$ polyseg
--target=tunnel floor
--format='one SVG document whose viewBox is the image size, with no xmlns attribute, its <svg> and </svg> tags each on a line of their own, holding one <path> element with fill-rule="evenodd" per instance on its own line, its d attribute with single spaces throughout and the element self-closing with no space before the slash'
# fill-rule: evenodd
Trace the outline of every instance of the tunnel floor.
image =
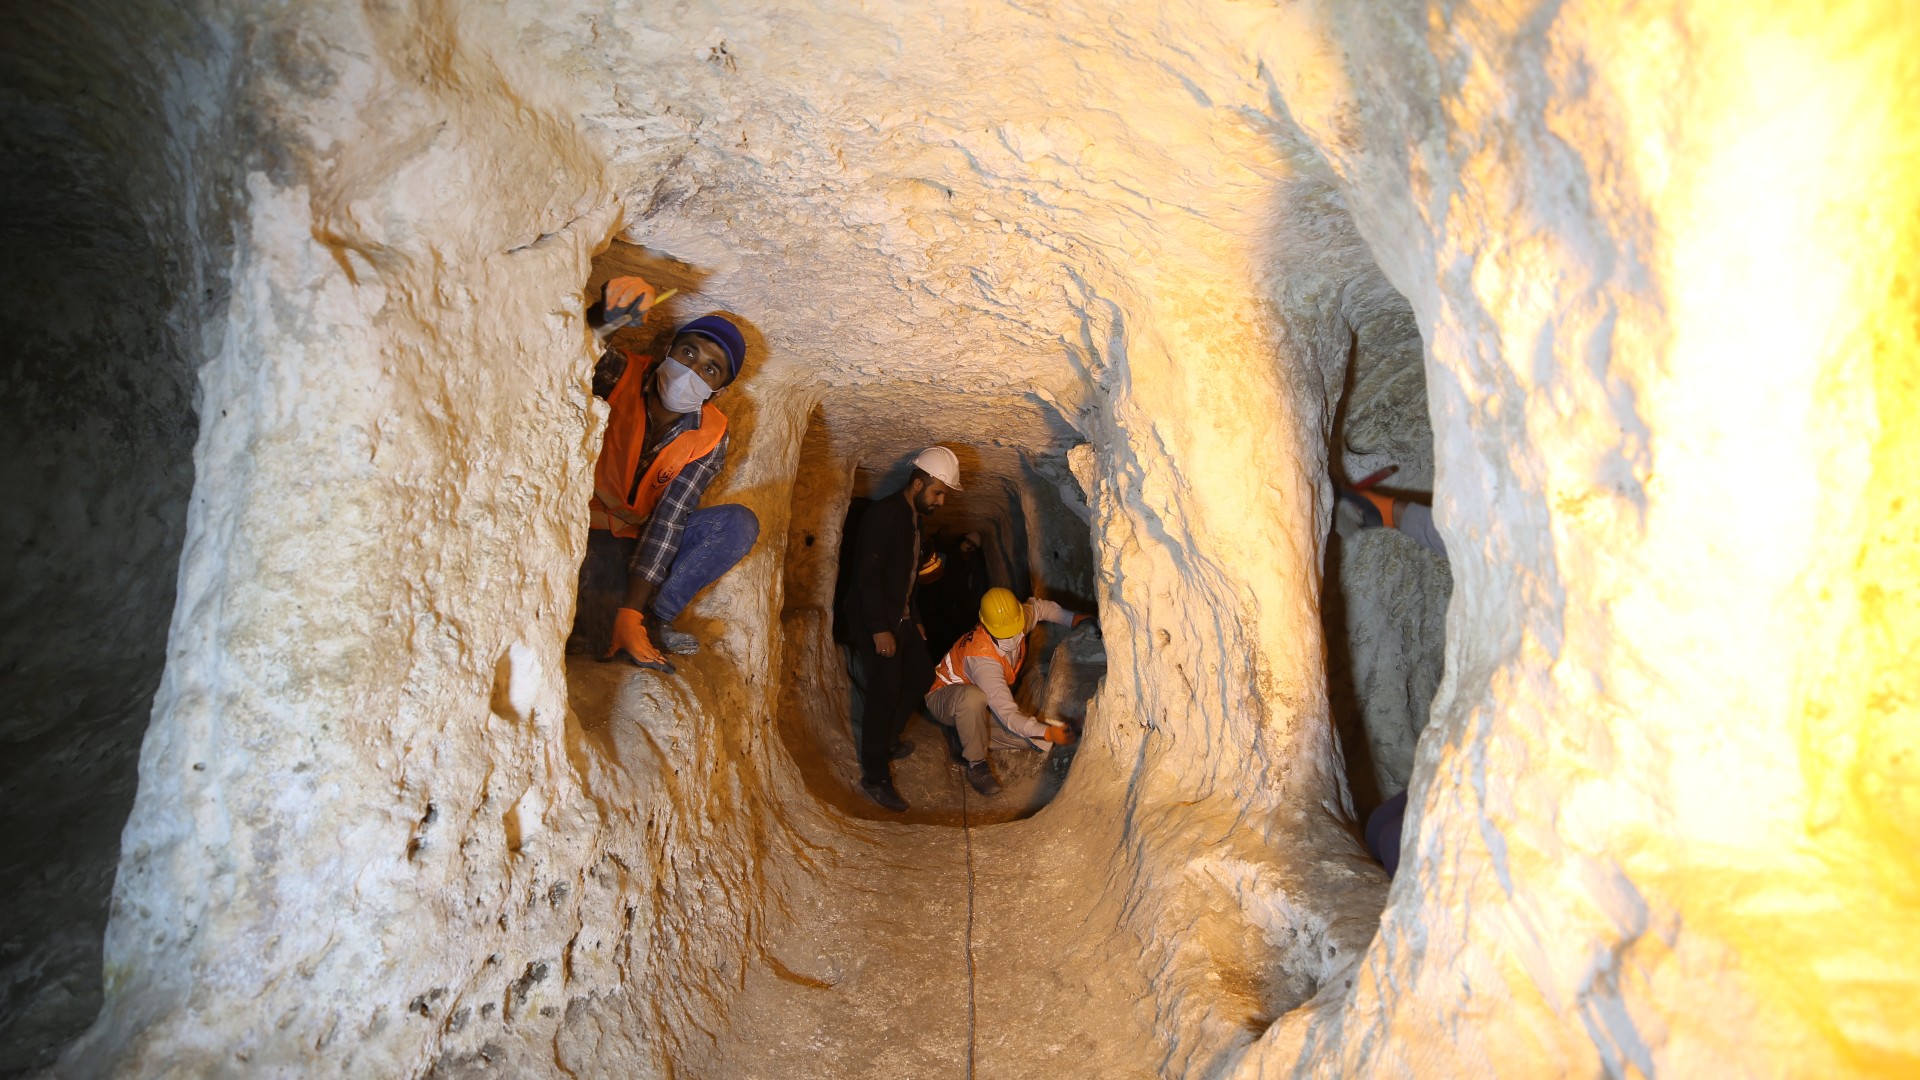
<svg viewBox="0 0 1920 1080">
<path fill-rule="evenodd" d="M 1138 967 L 1138 948 L 1127 949 L 1116 934 L 1088 933 L 1097 869 L 1086 865 L 1071 834 L 1051 833 L 1025 822 L 957 829 L 931 825 L 867 825 L 836 842 L 807 896 L 793 905 L 751 968 L 712 1061 L 698 1075 L 818 1080 L 859 1077 L 1151 1077 L 1165 1050 L 1152 1044 L 1147 984 Z"/>
<path fill-rule="evenodd" d="M 684 1075 L 802 1080 L 913 1077 L 1155 1076 L 1167 1049 L 1159 1044 L 1138 942 L 1115 927 L 1111 911 L 1096 911 L 1108 868 L 1088 855 L 1102 848 L 1046 816 L 986 824 L 965 812 L 987 810 L 946 761 L 944 742 L 924 719 L 915 719 L 908 734 L 918 745 L 913 759 L 899 764 L 902 791 L 936 806 L 952 804 L 957 825 L 872 820 L 824 808 L 800 818 L 807 823 L 807 864 L 786 863 L 768 875 L 785 882 L 729 1013 L 704 1026 L 716 1037 L 708 1057 L 682 1061 Z M 640 731 L 630 703 L 647 696 L 686 692 L 647 672 L 570 657 L 572 703 L 586 732 L 618 759 L 637 759 L 653 734 Z M 708 663 L 726 663 L 703 656 L 691 659 L 680 675 L 704 683 Z"/>
<path fill-rule="evenodd" d="M 873 803 L 851 787 L 858 773 L 851 763 L 831 763 L 816 753 L 794 754 L 811 790 L 845 814 L 871 820 L 954 827 L 987 825 L 1027 818 L 1046 805 L 1061 789 L 1078 746 L 1062 747 L 1048 753 L 1001 750 L 992 751 L 993 768 L 1003 790 L 986 798 L 966 787 L 961 770 L 951 762 L 943 730 L 918 712 L 902 733 L 902 739 L 914 745 L 911 755 L 893 762 L 892 773 L 896 788 L 911 806 L 905 814 L 897 815 Z"/>
<path fill-rule="evenodd" d="M 781 1078 L 928 1077 L 1153 1076 L 1163 1051 L 1149 1042 L 1150 1017 L 1134 1015 L 1149 991 L 1136 963 L 1112 940 L 1089 940 L 1084 911 L 1091 903 L 1065 836 L 1020 835 L 1007 825 L 968 829 L 908 825 L 884 827 L 871 842 L 840 848 L 833 873 L 772 939 L 752 968 L 708 1075 Z"/>
</svg>

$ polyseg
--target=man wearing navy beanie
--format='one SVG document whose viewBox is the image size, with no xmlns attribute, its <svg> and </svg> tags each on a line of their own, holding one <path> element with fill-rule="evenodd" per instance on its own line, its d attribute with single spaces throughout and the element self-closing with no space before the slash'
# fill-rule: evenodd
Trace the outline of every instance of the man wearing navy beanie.
<svg viewBox="0 0 1920 1080">
<path fill-rule="evenodd" d="M 707 315 L 680 326 L 664 356 L 652 359 L 627 348 L 608 349 L 595 370 L 595 393 L 609 401 L 610 415 L 601 454 L 595 468 L 588 555 L 581 570 L 581 598 L 574 637 L 607 660 L 622 658 L 635 665 L 671 674 L 675 670 L 665 654 L 687 655 L 698 650 L 697 639 L 671 625 L 691 599 L 742 559 L 757 539 L 760 524 L 751 510 L 735 503 L 699 508 L 704 492 L 724 463 L 728 445 L 727 418 L 710 401 L 735 380 L 745 362 L 745 340 L 737 326 L 721 315 Z M 608 281 L 598 319 L 606 329 L 639 322 L 655 301 L 655 290 L 639 277 L 625 276 Z M 624 594 L 613 616 L 610 641 L 603 642 L 605 609 L 590 602 L 598 569 L 611 563 L 625 566 Z"/>
</svg>

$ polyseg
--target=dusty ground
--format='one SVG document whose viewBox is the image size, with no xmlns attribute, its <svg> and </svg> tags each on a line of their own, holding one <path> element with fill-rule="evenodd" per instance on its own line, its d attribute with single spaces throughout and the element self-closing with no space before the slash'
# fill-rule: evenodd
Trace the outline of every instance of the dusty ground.
<svg viewBox="0 0 1920 1080">
<path fill-rule="evenodd" d="M 1098 869 L 1082 865 L 1071 837 L 1054 832 L 1044 814 L 1030 820 L 987 826 L 877 825 L 838 834 L 816 864 L 817 877 L 754 964 L 714 1056 L 694 1075 L 792 1080 L 873 1077 L 1150 1077 L 1165 1052 L 1154 1040 L 1145 979 L 1123 957 L 1125 936 L 1115 926 L 1098 927 L 1089 883 L 1098 881 Z M 963 784 L 956 771 L 949 778 L 952 799 L 961 800 Z"/>
<path fill-rule="evenodd" d="M 1064 815 L 1047 815 L 1042 808 L 1069 777 L 1073 753 L 995 752 L 995 766 L 1006 790 L 987 800 L 972 792 L 947 757 L 945 741 L 931 721 L 916 716 L 906 733 L 916 750 L 894 766 L 897 785 L 915 808 L 903 821 L 827 783 L 832 798 L 792 816 L 806 838 L 804 860 L 773 852 L 765 872 L 782 898 L 733 1006 L 713 1025 L 711 1051 L 687 1066 L 690 1076 L 792 1080 L 871 1077 L 1153 1076 L 1162 1058 L 1138 953 L 1108 907 L 1096 904 L 1104 869 L 1087 861 L 1100 845 L 1080 843 Z M 584 727 L 610 747 L 636 741 L 639 714 L 622 706 L 653 674 L 574 657 L 569 664 L 572 703 Z M 1076 697 L 1059 709 L 1077 720 L 1101 670 L 1097 641 L 1089 633 L 1080 645 L 1081 664 L 1048 663 L 1025 693 Z M 681 678 L 702 681 L 715 660 L 705 656 L 683 660 Z M 826 781 L 842 763 L 803 759 L 796 767 Z"/>
</svg>

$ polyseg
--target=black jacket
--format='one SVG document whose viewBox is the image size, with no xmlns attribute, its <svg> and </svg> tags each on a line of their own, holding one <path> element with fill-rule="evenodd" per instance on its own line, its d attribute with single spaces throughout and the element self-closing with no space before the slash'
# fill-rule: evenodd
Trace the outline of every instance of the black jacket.
<svg viewBox="0 0 1920 1080">
<path fill-rule="evenodd" d="M 850 634 L 870 635 L 894 630 L 900 623 L 903 609 L 908 609 L 917 572 L 916 557 L 917 518 L 903 490 L 873 503 L 862 516 L 858 526 L 846 597 Z M 912 611 L 912 618 L 918 622 L 918 611 Z"/>
</svg>

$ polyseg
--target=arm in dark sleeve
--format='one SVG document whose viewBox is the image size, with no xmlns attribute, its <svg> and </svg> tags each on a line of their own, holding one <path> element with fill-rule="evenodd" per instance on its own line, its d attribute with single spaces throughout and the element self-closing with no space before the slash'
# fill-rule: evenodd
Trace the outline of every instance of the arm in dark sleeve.
<svg viewBox="0 0 1920 1080">
<path fill-rule="evenodd" d="M 725 435 L 709 454 L 687 465 L 668 486 L 646 522 L 629 568 L 631 574 L 637 574 L 656 586 L 663 582 L 679 549 L 688 514 L 697 506 L 706 489 L 722 467 L 731 435 Z"/>
<path fill-rule="evenodd" d="M 886 551 L 893 531 L 889 527 L 892 509 L 883 501 L 874 503 L 860 522 L 852 570 L 856 577 L 852 585 L 854 614 L 860 630 L 869 634 L 890 630 L 894 624 L 897 611 L 888 612 L 886 580 Z"/>
</svg>

